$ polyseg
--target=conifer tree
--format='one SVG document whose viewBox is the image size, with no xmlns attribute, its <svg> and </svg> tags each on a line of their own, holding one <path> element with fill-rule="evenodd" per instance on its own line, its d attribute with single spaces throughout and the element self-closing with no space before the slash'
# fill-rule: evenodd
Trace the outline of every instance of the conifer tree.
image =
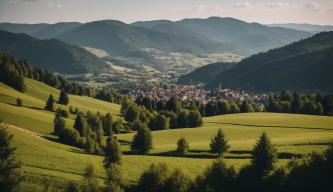
<svg viewBox="0 0 333 192">
<path fill-rule="evenodd" d="M 223 155 L 223 153 L 227 152 L 230 147 L 230 145 L 228 145 L 228 141 L 225 137 L 223 132 L 222 129 L 219 129 L 216 136 L 212 138 L 210 145 L 211 151 L 213 153 L 217 153 L 219 157 Z"/>
<path fill-rule="evenodd" d="M 15 159 L 14 154 L 16 149 L 12 147 L 11 146 L 12 135 L 9 135 L 4 126 L 0 124 L 0 190 L 3 191 L 14 191 L 20 182 L 22 178 L 19 173 L 18 171 L 19 167 L 20 169 L 21 163 Z"/>
<path fill-rule="evenodd" d="M 73 127 L 79 132 L 81 137 L 85 135 L 85 132 L 84 134 L 86 127 L 86 125 L 85 120 L 82 114 L 80 113 L 79 113 L 76 118 L 75 121 L 74 125 Z"/>
<path fill-rule="evenodd" d="M 273 166 L 276 161 L 276 150 L 274 146 L 273 146 L 266 133 L 264 132 L 259 138 L 256 143 L 256 144 L 253 149 L 252 154 L 252 159 L 251 163 L 254 167 L 255 171 L 258 175 L 259 177 L 263 177 L 267 175 L 273 168 Z"/>
<path fill-rule="evenodd" d="M 46 103 L 46 106 L 44 108 L 49 111 L 54 111 L 54 99 L 52 94 L 50 94 L 48 99 Z"/>
<path fill-rule="evenodd" d="M 64 90 L 63 89 L 60 93 L 59 100 L 58 99 L 59 104 L 67 105 L 69 103 L 69 99 L 68 96 Z"/>
<path fill-rule="evenodd" d="M 122 154 L 122 152 L 119 143 L 116 138 L 112 135 L 107 139 L 107 145 L 105 150 L 104 167 L 106 168 L 110 168 L 112 164 L 121 164 Z"/>
</svg>

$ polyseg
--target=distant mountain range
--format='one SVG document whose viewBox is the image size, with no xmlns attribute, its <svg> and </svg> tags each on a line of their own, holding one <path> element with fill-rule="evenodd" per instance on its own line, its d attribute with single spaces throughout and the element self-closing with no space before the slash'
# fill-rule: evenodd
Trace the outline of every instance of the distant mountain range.
<svg viewBox="0 0 333 192">
<path fill-rule="evenodd" d="M 220 69 L 213 64 L 200 69 L 195 70 L 193 73 L 200 73 L 209 75 L 207 71 L 207 68 L 215 73 L 215 77 L 208 79 L 207 86 L 209 88 L 215 88 L 221 83 L 223 87 L 235 88 L 259 91 L 279 91 L 287 89 L 294 90 L 301 90 L 305 91 L 309 90 L 316 91 L 333 91 L 333 32 L 323 32 L 317 34 L 310 38 L 296 42 L 286 46 L 277 49 L 273 49 L 264 53 L 260 53 L 244 59 L 236 65 L 228 70 Z M 196 78 L 197 75 L 190 74 L 187 75 L 187 78 Z M 215 72 L 219 70 L 219 73 Z M 186 79 L 186 77 L 181 78 Z"/>
<path fill-rule="evenodd" d="M 37 39 L 26 34 L 18 34 L 0 30 L 0 50 L 5 52 L 20 59 L 25 60 L 32 64 L 40 68 L 55 72 L 66 73 L 70 73 L 74 74 L 77 73 L 98 72 L 102 72 L 110 67 L 101 59 L 82 48 L 75 46 L 67 44 L 59 40 L 55 39 L 51 39 L 43 40 Z"/>
<path fill-rule="evenodd" d="M 289 23 L 285 24 L 271 24 L 267 26 L 280 27 L 281 27 L 293 29 L 298 30 L 305 31 L 313 33 L 317 33 L 327 31 L 333 31 L 333 26 L 327 25 L 320 25 L 306 24 L 302 24 Z"/>
<path fill-rule="evenodd" d="M 74 22 L 70 23 L 44 24 L 18 24 L 4 23 L 0 24 L 0 29 L 18 33 L 26 33 L 37 38 L 57 38 L 73 45 L 91 47 L 107 51 L 110 55 L 137 56 L 140 51 L 145 48 L 154 48 L 162 51 L 175 52 L 198 53 L 230 52 L 248 55 L 284 45 L 308 37 L 312 33 L 297 30 L 278 27 L 272 27 L 255 23 L 249 23 L 231 18 L 210 17 L 206 19 L 186 19 L 174 22 L 166 20 L 136 22 L 131 24 L 126 24 L 120 21 L 108 20 L 97 21 L 85 23 L 78 23 Z"/>
</svg>

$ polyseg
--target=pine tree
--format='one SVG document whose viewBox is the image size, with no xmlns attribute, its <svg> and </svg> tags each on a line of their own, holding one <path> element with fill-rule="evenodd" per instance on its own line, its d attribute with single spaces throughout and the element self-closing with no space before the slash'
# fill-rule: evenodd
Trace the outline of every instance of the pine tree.
<svg viewBox="0 0 333 192">
<path fill-rule="evenodd" d="M 175 97 L 171 97 L 167 102 L 165 105 L 165 108 L 170 111 L 172 111 L 176 113 L 180 112 L 181 109 L 181 105 L 180 104 Z"/>
<path fill-rule="evenodd" d="M 242 104 L 241 103 L 240 112 L 243 113 L 247 113 L 254 112 L 254 110 L 252 106 L 250 105 L 248 101 L 244 100 Z"/>
<path fill-rule="evenodd" d="M 189 149 L 189 145 L 185 138 L 183 137 L 181 137 L 177 142 L 177 153 L 181 155 L 183 155 L 187 154 Z"/>
<path fill-rule="evenodd" d="M 121 164 L 122 154 L 122 152 L 119 143 L 116 138 L 112 135 L 107 139 L 107 145 L 105 150 L 104 167 L 106 168 L 110 168 L 112 164 Z"/>
<path fill-rule="evenodd" d="M 69 103 L 69 99 L 68 96 L 64 90 L 62 90 L 60 94 L 58 102 L 59 102 L 59 104 L 67 105 Z"/>
<path fill-rule="evenodd" d="M 143 126 L 139 128 L 136 135 L 134 136 L 131 147 L 132 152 L 139 154 L 147 154 L 152 148 L 152 137 L 151 132 L 147 127 Z"/>
<path fill-rule="evenodd" d="M 228 145 L 228 141 L 225 137 L 223 132 L 222 129 L 219 129 L 216 136 L 212 138 L 210 145 L 211 151 L 213 153 L 217 153 L 219 157 L 223 155 L 223 153 L 227 152 L 230 147 L 230 145 Z"/>
<path fill-rule="evenodd" d="M 44 108 L 49 111 L 54 111 L 54 99 L 52 94 L 50 94 L 48 99 L 46 103 L 46 106 Z"/>
<path fill-rule="evenodd" d="M 109 113 L 108 113 L 104 116 L 103 121 L 103 127 L 105 134 L 110 136 L 111 134 L 112 136 L 113 130 L 113 122 L 112 115 Z"/>
<path fill-rule="evenodd" d="M 79 113 L 76 118 L 75 121 L 74 125 L 73 127 L 79 132 L 81 137 L 85 135 L 85 133 L 86 125 L 85 120 L 82 114 L 80 113 Z"/>
<path fill-rule="evenodd" d="M 16 160 L 14 156 L 14 154 L 16 149 L 12 147 L 11 146 L 10 144 L 13 136 L 8 134 L 3 125 L 0 125 L 0 190 L 3 191 L 14 191 L 20 182 L 22 178 L 17 170 L 21 167 L 21 163 Z"/>
<path fill-rule="evenodd" d="M 276 161 L 276 150 L 274 146 L 271 143 L 266 133 L 264 132 L 259 138 L 256 143 L 256 144 L 253 149 L 252 154 L 252 159 L 251 163 L 254 167 L 255 171 L 258 175 L 261 178 L 265 176 L 273 169 L 273 165 Z"/>
</svg>

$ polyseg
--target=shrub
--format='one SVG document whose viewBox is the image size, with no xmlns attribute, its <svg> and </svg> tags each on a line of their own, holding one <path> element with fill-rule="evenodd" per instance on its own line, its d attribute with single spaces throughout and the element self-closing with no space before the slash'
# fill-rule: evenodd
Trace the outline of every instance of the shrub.
<svg viewBox="0 0 333 192">
<path fill-rule="evenodd" d="M 177 152 L 179 155 L 183 155 L 187 154 L 189 149 L 189 145 L 187 141 L 186 141 L 184 137 L 181 137 L 177 142 Z"/>
<path fill-rule="evenodd" d="M 16 102 L 17 106 L 22 106 L 23 102 L 22 103 L 22 99 L 18 98 L 17 97 Z"/>
</svg>

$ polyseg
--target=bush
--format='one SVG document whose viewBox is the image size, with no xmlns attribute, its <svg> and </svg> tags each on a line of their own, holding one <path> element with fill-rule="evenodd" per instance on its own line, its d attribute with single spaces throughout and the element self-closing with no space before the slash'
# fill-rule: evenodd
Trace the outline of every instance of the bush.
<svg viewBox="0 0 333 192">
<path fill-rule="evenodd" d="M 222 159 L 216 159 L 210 167 L 206 169 L 203 175 L 204 176 L 200 176 L 196 179 L 195 190 L 195 191 L 200 192 L 204 192 L 217 191 L 215 192 L 224 191 L 233 191 L 236 189 L 236 185 L 237 174 L 234 168 L 232 167 L 228 167 L 224 162 Z"/>
<path fill-rule="evenodd" d="M 185 192 L 189 191 L 191 181 L 187 175 L 185 175 L 183 171 L 179 169 L 178 169 L 174 171 L 165 182 L 164 191 L 169 192 Z"/>
<path fill-rule="evenodd" d="M 22 106 L 23 102 L 22 99 L 18 98 L 17 97 L 16 102 L 17 106 Z"/>
<path fill-rule="evenodd" d="M 181 137 L 177 142 L 177 152 L 179 155 L 183 155 L 187 154 L 189 149 L 189 145 L 187 141 L 186 141 L 184 137 Z"/>
<path fill-rule="evenodd" d="M 69 112 L 65 109 L 58 108 L 56 111 L 56 113 L 60 115 L 65 118 L 68 118 L 69 116 Z"/>
<path fill-rule="evenodd" d="M 165 164 L 160 164 L 162 163 L 158 164 L 152 164 L 149 168 L 148 170 L 144 171 L 139 180 L 138 185 L 138 191 L 151 192 L 158 192 L 163 191 L 164 186 L 166 181 L 167 181 L 169 174 L 169 169 L 167 165 Z"/>
<path fill-rule="evenodd" d="M 144 126 L 139 128 L 136 135 L 134 136 L 131 147 L 132 152 L 139 154 L 147 154 L 152 148 L 152 138 L 151 131 L 146 127 Z"/>
<path fill-rule="evenodd" d="M 105 191 L 108 192 L 122 192 L 124 191 L 123 188 L 125 184 L 124 175 L 121 169 L 121 166 L 120 166 L 116 164 L 112 164 L 111 166 L 106 169 L 106 172 L 107 178 L 105 181 Z"/>
</svg>

